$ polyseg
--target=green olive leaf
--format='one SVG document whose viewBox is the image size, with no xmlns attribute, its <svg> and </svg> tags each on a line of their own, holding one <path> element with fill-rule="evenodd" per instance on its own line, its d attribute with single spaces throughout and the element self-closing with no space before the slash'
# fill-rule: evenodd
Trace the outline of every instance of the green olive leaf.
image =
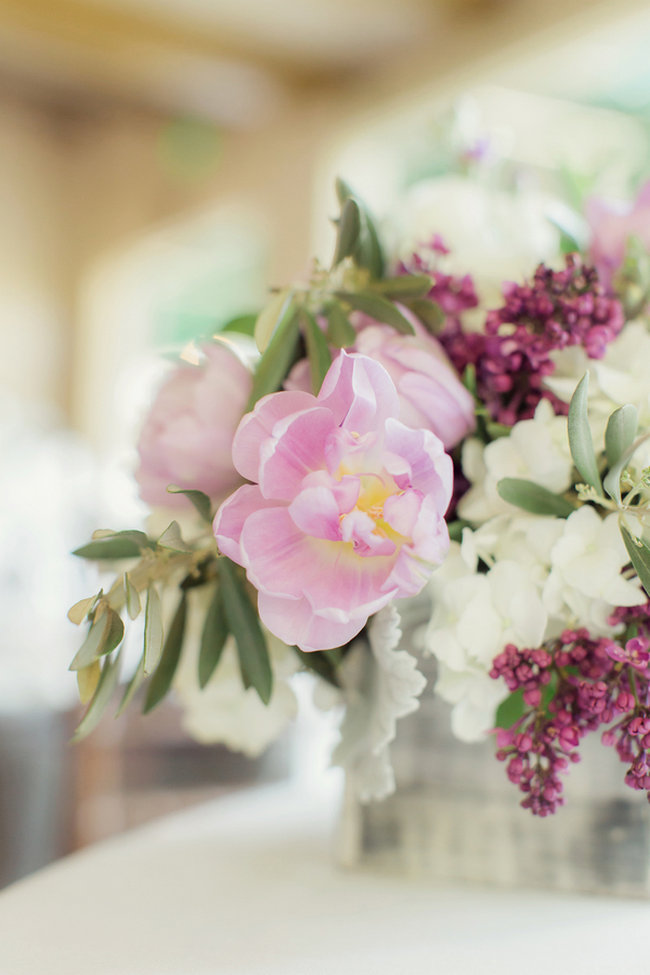
<svg viewBox="0 0 650 975">
<path fill-rule="evenodd" d="M 268 704 L 272 693 L 273 677 L 268 651 L 256 608 L 252 605 L 242 581 L 234 564 L 224 556 L 219 560 L 218 567 L 226 618 L 229 629 L 236 641 L 240 666 L 245 686 L 253 686 L 264 704 Z"/>
<path fill-rule="evenodd" d="M 149 682 L 142 713 L 147 713 L 157 706 L 165 697 L 171 686 L 180 659 L 185 630 L 187 611 L 187 597 L 184 591 L 166 637 L 159 662 Z"/>
<path fill-rule="evenodd" d="M 531 513 L 541 515 L 567 517 L 577 509 L 564 498 L 531 481 L 515 478 L 502 478 L 497 485 L 497 489 L 501 498 L 507 502 Z"/>
<path fill-rule="evenodd" d="M 414 329 L 412 324 L 399 310 L 394 303 L 380 295 L 369 292 L 336 292 L 336 296 L 342 301 L 348 304 L 352 309 L 362 312 L 377 321 L 390 325 L 402 334 L 410 335 L 414 334 Z"/>
<path fill-rule="evenodd" d="M 587 372 L 578 384 L 571 400 L 568 419 L 568 434 L 571 453 L 575 466 L 586 483 L 602 495 L 602 486 L 594 449 L 591 431 L 588 420 L 588 401 L 589 373 Z"/>
<path fill-rule="evenodd" d="M 310 368 L 312 385 L 312 391 L 316 396 L 320 390 L 323 380 L 331 365 L 331 356 L 326 337 L 313 316 L 304 309 L 301 313 L 301 321 L 305 337 Z"/>
<path fill-rule="evenodd" d="M 101 675 L 94 694 L 90 703 L 71 740 L 76 743 L 86 737 L 98 724 L 118 684 L 120 672 L 122 650 L 113 657 L 107 657 L 103 664 Z"/>
<path fill-rule="evenodd" d="M 229 633 L 229 628 L 222 597 L 221 589 L 217 587 L 207 612 L 202 633 L 198 665 L 199 684 L 202 689 L 207 685 L 215 670 L 221 658 L 227 637 Z"/>
</svg>

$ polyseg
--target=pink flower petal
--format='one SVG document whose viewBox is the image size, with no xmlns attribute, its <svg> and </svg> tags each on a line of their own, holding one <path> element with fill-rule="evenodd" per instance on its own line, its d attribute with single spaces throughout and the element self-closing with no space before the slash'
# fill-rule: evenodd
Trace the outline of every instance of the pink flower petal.
<svg viewBox="0 0 650 975">
<path fill-rule="evenodd" d="M 386 499 L 383 508 L 383 514 L 384 518 L 391 528 L 406 538 L 411 538 L 414 529 L 422 506 L 423 497 L 421 491 L 410 489 L 401 494 L 392 496 Z"/>
<path fill-rule="evenodd" d="M 339 622 L 325 618 L 315 613 L 307 600 L 303 597 L 296 599 L 274 596 L 260 591 L 258 599 L 258 610 L 263 623 L 273 633 L 289 645 L 296 645 L 302 650 L 307 652 L 334 648 L 344 645 L 356 636 L 365 624 L 366 620 L 362 618 L 350 619 L 344 622 Z"/>
<path fill-rule="evenodd" d="M 341 533 L 343 540 L 352 543 L 357 556 L 365 558 L 372 556 L 389 556 L 394 554 L 396 550 L 395 543 L 385 536 L 377 533 L 375 521 L 366 512 L 357 509 L 344 516 L 341 522 Z"/>
<path fill-rule="evenodd" d="M 388 583 L 397 589 L 396 598 L 404 598 L 417 595 L 423 588 L 431 574 L 431 565 L 422 561 L 408 546 L 403 546 L 400 551 Z"/>
<path fill-rule="evenodd" d="M 221 500 L 239 485 L 241 479 L 232 462 L 231 451 L 232 439 L 244 411 L 251 389 L 251 375 L 241 362 L 221 343 L 211 343 L 202 347 L 204 358 L 200 365 L 181 364 L 170 372 L 157 394 L 142 429 L 138 446 L 140 462 L 136 475 L 142 498 L 152 504 L 187 507 L 190 503 L 181 495 L 171 495 L 166 491 L 169 484 L 202 490 L 214 501 Z"/>
<path fill-rule="evenodd" d="M 379 361 L 387 370 L 397 389 L 400 401 L 400 420 L 408 426 L 427 428 L 439 436 L 447 448 L 454 446 L 475 427 L 473 398 L 462 384 L 439 342 L 416 323 L 416 335 L 399 335 L 387 325 L 375 325 L 365 328 L 358 334 L 355 349 Z"/>
<path fill-rule="evenodd" d="M 240 543 L 241 535 L 244 524 L 249 515 L 269 505 L 268 501 L 263 497 L 257 485 L 243 485 L 221 504 L 215 516 L 213 523 L 213 529 L 220 551 L 229 558 L 241 565 L 246 565 L 245 558 L 241 550 Z"/>
<path fill-rule="evenodd" d="M 439 381 L 433 381 L 431 374 L 438 370 L 443 375 L 447 367 L 424 355 L 436 365 L 426 372 L 408 372 L 398 382 L 398 391 L 402 399 L 403 409 L 401 415 L 401 421 L 410 426 L 425 426 L 441 439 L 447 449 L 454 447 L 475 428 L 474 403 L 472 396 L 459 381 L 451 391 L 441 377 Z"/>
<path fill-rule="evenodd" d="M 307 536 L 296 527 L 287 508 L 272 507 L 257 511 L 247 519 L 241 534 L 241 547 L 250 581 L 261 591 L 274 595 L 297 597 L 305 595 L 315 612 L 336 608 L 347 618 L 352 614 L 368 614 L 385 603 L 384 584 L 392 569 L 395 557 L 379 556 L 362 558 L 355 554 L 351 543 L 329 541 Z"/>
<path fill-rule="evenodd" d="M 445 453 L 441 441 L 428 430 L 413 430 L 398 421 L 390 419 L 386 424 L 386 448 L 393 454 L 397 455 L 409 464 L 410 472 L 408 477 L 409 485 L 419 490 L 424 494 L 431 494 L 435 497 L 438 510 L 444 513 L 450 503 L 453 484 L 453 465 L 450 457 Z M 397 477 L 397 472 L 391 469 L 389 460 L 386 465 L 390 473 Z"/>
<path fill-rule="evenodd" d="M 274 425 L 273 434 L 265 440 L 260 449 L 259 482 L 264 497 L 291 500 L 301 490 L 305 476 L 314 470 L 325 467 L 325 450 L 329 435 L 335 430 L 334 420 L 330 410 L 316 407 L 289 416 Z M 288 393 L 279 395 L 297 395 Z"/>
<path fill-rule="evenodd" d="M 303 487 L 324 487 L 333 493 L 340 514 L 347 513 L 356 505 L 360 491 L 360 482 L 358 476 L 345 475 L 338 479 L 333 479 L 326 469 L 308 473 L 303 482 Z"/>
<path fill-rule="evenodd" d="M 243 417 L 235 434 L 232 449 L 233 464 L 242 476 L 252 481 L 258 480 L 260 450 L 265 441 L 271 436 L 276 423 L 295 413 L 312 408 L 316 405 L 315 397 L 309 393 L 296 391 L 268 395 L 259 400 L 252 412 Z"/>
<path fill-rule="evenodd" d="M 381 429 L 386 419 L 399 416 L 399 401 L 394 384 L 383 366 L 373 360 L 355 353 L 350 354 L 342 351 L 329 370 L 322 385 L 318 398 L 320 404 L 332 410 L 338 425 L 360 434 Z"/>
<path fill-rule="evenodd" d="M 331 490 L 324 486 L 307 488 L 300 492 L 289 506 L 288 511 L 295 525 L 303 532 L 316 538 L 327 539 L 334 541 L 340 540 L 341 534 L 338 504 Z"/>
<path fill-rule="evenodd" d="M 358 474 L 374 468 L 380 465 L 383 436 L 370 432 L 357 436 L 348 430 L 336 428 L 326 442 L 325 454 L 328 471 L 335 476 L 341 469 Z"/>
<path fill-rule="evenodd" d="M 419 560 L 433 566 L 441 564 L 448 554 L 450 542 L 447 523 L 436 509 L 435 500 L 431 497 L 426 497 L 423 502 L 417 521 L 412 533 L 413 543 L 412 550 Z"/>
</svg>

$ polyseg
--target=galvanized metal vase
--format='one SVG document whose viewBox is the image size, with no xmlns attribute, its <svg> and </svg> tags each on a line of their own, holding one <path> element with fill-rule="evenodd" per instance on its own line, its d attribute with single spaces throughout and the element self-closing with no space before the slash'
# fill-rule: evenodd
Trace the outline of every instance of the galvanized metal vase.
<svg viewBox="0 0 650 975">
<path fill-rule="evenodd" d="M 624 769 L 614 750 L 601 745 L 597 733 L 581 745 L 583 760 L 567 774 L 565 788 L 566 804 L 553 816 L 539 819 L 520 807 L 521 794 L 507 779 L 504 765 L 495 760 L 493 741 L 470 745 L 458 741 L 451 734 L 449 708 L 426 688 L 419 711 L 399 722 L 397 739 L 390 748 L 398 786 L 395 794 L 382 802 L 362 804 L 355 797 L 354 781 L 348 781 L 338 839 L 338 858 L 344 866 L 400 873 L 437 880 L 470 882 L 508 887 L 541 887 L 559 890 L 650 897 L 650 807 L 643 793 L 634 792 L 623 783 Z M 406 626 L 402 644 L 406 649 L 412 628 Z"/>
</svg>

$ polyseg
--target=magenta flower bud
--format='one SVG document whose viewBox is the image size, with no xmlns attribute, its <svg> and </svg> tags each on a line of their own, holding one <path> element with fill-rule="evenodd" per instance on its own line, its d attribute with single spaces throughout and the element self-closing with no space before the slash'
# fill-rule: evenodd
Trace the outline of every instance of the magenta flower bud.
<svg viewBox="0 0 650 975">
<path fill-rule="evenodd" d="M 633 710 L 635 706 L 635 700 L 633 694 L 630 692 L 625 690 L 621 690 L 616 698 L 615 705 L 617 709 L 622 712 L 628 712 Z"/>
<path fill-rule="evenodd" d="M 530 751 L 533 746 L 533 741 L 529 734 L 520 733 L 515 736 L 514 741 L 515 746 L 520 753 L 524 753 Z"/>
<path fill-rule="evenodd" d="M 531 707 L 535 708 L 539 707 L 542 697 L 541 692 L 538 687 L 523 691 L 523 698 L 526 704 Z"/>
<path fill-rule="evenodd" d="M 579 735 L 575 726 L 562 727 L 559 733 L 559 740 L 562 747 L 567 750 L 574 748 L 579 744 Z"/>
<path fill-rule="evenodd" d="M 524 763 L 521 757 L 517 756 L 512 758 L 507 767 L 507 775 L 510 781 L 514 783 L 518 783 L 524 768 Z"/>
</svg>

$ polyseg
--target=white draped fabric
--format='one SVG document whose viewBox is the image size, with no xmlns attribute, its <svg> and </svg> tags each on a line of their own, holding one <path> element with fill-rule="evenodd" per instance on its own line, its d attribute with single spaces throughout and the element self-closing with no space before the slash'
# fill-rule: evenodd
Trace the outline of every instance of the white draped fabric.
<svg viewBox="0 0 650 975">
<path fill-rule="evenodd" d="M 235 795 L 167 819 L 81 852 L 21 882 L 0 895 L 0 971 L 5 975 L 253 975 L 469 975 L 545 975 L 549 972 L 598 975 L 647 973 L 647 938 L 650 904 L 626 900 L 443 886 L 338 869 L 332 859 L 332 827 L 336 814 L 336 797 L 276 786 Z"/>
</svg>

